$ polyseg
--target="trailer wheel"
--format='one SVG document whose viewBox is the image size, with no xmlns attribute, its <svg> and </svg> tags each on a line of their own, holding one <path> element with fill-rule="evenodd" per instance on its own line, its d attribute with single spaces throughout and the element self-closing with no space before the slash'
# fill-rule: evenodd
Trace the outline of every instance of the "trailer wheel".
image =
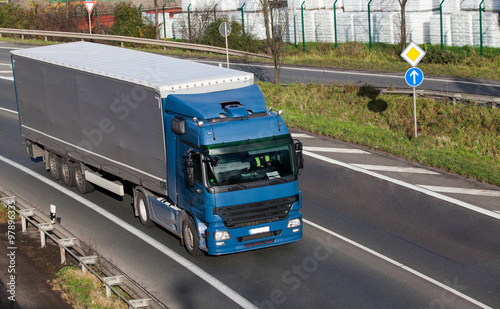
<svg viewBox="0 0 500 309">
<path fill-rule="evenodd" d="M 73 162 L 72 162 L 65 158 L 62 158 L 61 163 L 61 169 L 63 182 L 69 187 L 70 187 L 74 186 L 76 181 L 75 176 L 75 168 Z"/>
<path fill-rule="evenodd" d="M 52 177 L 56 180 L 57 180 L 61 179 L 62 175 L 61 168 L 61 158 L 57 155 L 51 152 L 49 154 L 49 170 Z"/>
<path fill-rule="evenodd" d="M 200 252 L 199 245 L 198 233 L 196 231 L 195 224 L 192 218 L 188 217 L 183 220 L 183 226 L 182 230 L 183 234 L 183 239 L 184 245 L 186 249 L 190 255 L 195 256 L 199 255 Z"/>
<path fill-rule="evenodd" d="M 137 206 L 139 217 L 140 220 L 143 226 L 149 228 L 154 226 L 154 223 L 151 221 L 150 216 L 148 201 L 146 197 L 143 192 L 138 192 L 137 198 L 136 203 L 137 201 Z"/>
<path fill-rule="evenodd" d="M 93 185 L 85 179 L 84 168 L 83 164 L 79 164 L 77 163 L 74 170 L 75 178 L 75 184 L 79 192 L 83 194 L 92 192 L 95 189 Z"/>
</svg>

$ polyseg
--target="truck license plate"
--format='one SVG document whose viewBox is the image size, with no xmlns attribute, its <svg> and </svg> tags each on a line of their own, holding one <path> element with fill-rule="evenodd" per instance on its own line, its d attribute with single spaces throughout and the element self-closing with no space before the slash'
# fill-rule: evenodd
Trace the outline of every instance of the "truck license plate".
<svg viewBox="0 0 500 309">
<path fill-rule="evenodd" d="M 250 231 L 250 235 L 254 235 L 268 232 L 270 231 L 270 227 L 268 226 L 264 227 L 263 227 L 252 229 Z"/>
</svg>

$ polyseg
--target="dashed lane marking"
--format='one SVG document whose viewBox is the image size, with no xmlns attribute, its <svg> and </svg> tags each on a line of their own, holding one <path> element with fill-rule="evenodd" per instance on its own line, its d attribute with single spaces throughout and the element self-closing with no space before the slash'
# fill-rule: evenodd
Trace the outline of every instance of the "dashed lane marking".
<svg viewBox="0 0 500 309">
<path fill-rule="evenodd" d="M 316 138 L 316 137 L 305 134 L 297 133 L 292 133 L 292 137 L 297 138 L 312 138 L 312 139 Z"/>
<path fill-rule="evenodd" d="M 368 170 L 377 171 L 389 172 L 404 173 L 424 174 L 435 175 L 440 175 L 439 173 L 422 168 L 399 167 L 391 166 L 373 165 L 359 164 L 351 164 L 351 165 Z"/>
<path fill-rule="evenodd" d="M 358 154 L 370 154 L 369 152 L 358 149 L 340 148 L 319 147 L 310 147 L 306 146 L 305 145 L 304 150 L 311 151 L 320 152 L 339 153 Z"/>
<path fill-rule="evenodd" d="M 472 195 L 483 196 L 496 197 L 500 197 L 500 191 L 489 190 L 475 189 L 460 188 L 454 187 L 431 186 L 423 185 L 418 185 L 418 186 L 435 192 L 448 193 L 461 194 Z"/>
<path fill-rule="evenodd" d="M 1 110 L 12 113 L 17 114 L 19 113 L 16 111 L 15 111 L 8 109 L 0 107 L 0 111 Z"/>
<path fill-rule="evenodd" d="M 500 213 L 499 213 L 459 200 L 418 186 L 390 177 L 371 171 L 346 163 L 336 160 L 311 152 L 307 151 L 303 151 L 304 155 L 332 164 L 350 169 L 358 172 L 363 173 L 394 184 L 410 189 L 447 202 L 452 203 L 456 205 L 484 215 L 495 219 L 500 220 Z"/>
</svg>

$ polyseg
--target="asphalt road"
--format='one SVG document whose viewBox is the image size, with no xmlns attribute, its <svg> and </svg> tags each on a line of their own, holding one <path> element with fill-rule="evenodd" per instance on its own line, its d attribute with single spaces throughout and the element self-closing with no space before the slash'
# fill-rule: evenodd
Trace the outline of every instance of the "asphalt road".
<svg viewBox="0 0 500 309">
<path fill-rule="evenodd" d="M 144 229 L 133 215 L 129 196 L 121 199 L 101 190 L 82 196 L 73 188 L 65 188 L 61 182 L 54 182 L 42 163 L 30 160 L 21 139 L 15 107 L 15 98 L 12 81 L 0 79 L 0 183 L 49 214 L 49 204 L 56 204 L 61 224 L 105 256 L 171 308 L 233 308 L 237 307 L 286 308 L 500 308 L 500 188 L 479 183 L 334 140 L 302 132 L 293 132 L 305 145 L 306 164 L 299 181 L 303 195 L 304 239 L 294 244 L 220 257 L 192 257 L 179 245 L 179 240 L 160 228 Z M 0 49 L 0 63 L 4 59 Z"/>
</svg>

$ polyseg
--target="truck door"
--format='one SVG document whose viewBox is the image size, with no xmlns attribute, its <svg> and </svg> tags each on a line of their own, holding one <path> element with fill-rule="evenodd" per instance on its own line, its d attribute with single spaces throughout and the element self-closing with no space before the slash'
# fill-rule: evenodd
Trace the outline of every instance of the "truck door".
<svg viewBox="0 0 500 309">
<path fill-rule="evenodd" d="M 203 195 L 204 189 L 202 181 L 201 162 L 201 155 L 199 151 L 190 147 L 181 141 L 177 142 L 178 149 L 177 156 L 178 161 L 177 164 L 177 187 L 178 205 L 200 218 L 204 218 L 204 202 Z M 190 181 L 189 177 L 193 179 Z"/>
</svg>

